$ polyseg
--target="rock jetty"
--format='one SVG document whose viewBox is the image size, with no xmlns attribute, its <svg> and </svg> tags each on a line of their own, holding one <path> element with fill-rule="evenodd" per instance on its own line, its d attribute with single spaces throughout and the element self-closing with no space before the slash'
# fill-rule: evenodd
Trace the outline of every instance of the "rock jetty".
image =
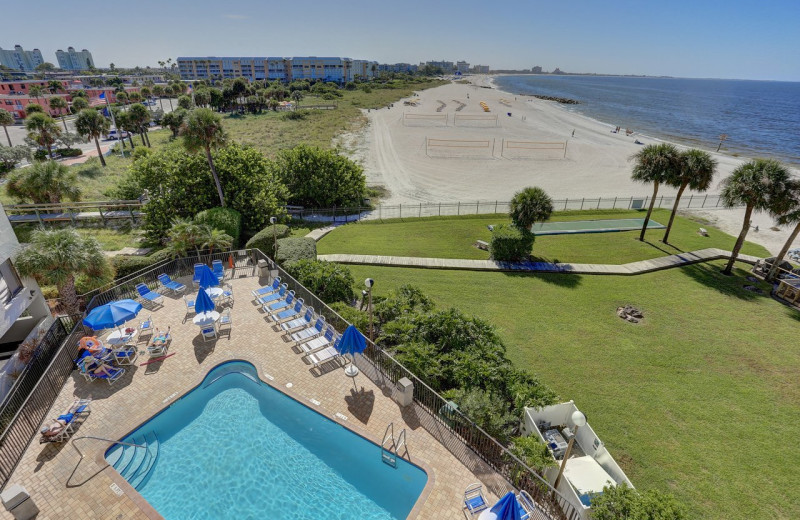
<svg viewBox="0 0 800 520">
<path fill-rule="evenodd" d="M 576 100 L 572 99 L 559 97 L 549 96 L 542 95 L 528 94 L 527 97 L 533 97 L 539 99 L 556 102 L 564 104 L 580 104 L 580 102 Z"/>
</svg>

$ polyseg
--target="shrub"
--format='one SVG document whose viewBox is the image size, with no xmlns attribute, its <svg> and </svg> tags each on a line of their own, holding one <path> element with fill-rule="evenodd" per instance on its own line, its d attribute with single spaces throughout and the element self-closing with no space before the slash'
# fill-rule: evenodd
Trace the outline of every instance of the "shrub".
<svg viewBox="0 0 800 520">
<path fill-rule="evenodd" d="M 291 111 L 282 114 L 282 119 L 287 120 L 304 120 L 308 117 L 310 110 L 295 110 Z"/>
<path fill-rule="evenodd" d="M 345 320 L 353 325 L 366 335 L 369 330 L 369 316 L 367 312 L 359 310 L 342 301 L 337 301 L 328 305 Z"/>
<path fill-rule="evenodd" d="M 640 493 L 624 483 L 616 486 L 605 486 L 602 493 L 594 494 L 591 499 L 592 507 L 591 518 L 595 520 L 616 520 L 622 518 L 630 520 L 682 520 L 688 517 L 685 508 L 673 495 L 655 490 L 650 490 Z"/>
<path fill-rule="evenodd" d="M 115 279 L 119 279 L 146 268 L 156 263 L 151 256 L 140 256 L 119 255 L 112 257 L 111 261 L 116 273 Z"/>
<path fill-rule="evenodd" d="M 241 215 L 236 209 L 220 207 L 202 211 L 197 214 L 194 219 L 195 223 L 208 225 L 210 228 L 221 230 L 233 238 L 233 242 L 232 247 L 238 247 L 241 228 Z"/>
<path fill-rule="evenodd" d="M 447 393 L 447 396 L 458 404 L 460 411 L 468 417 L 490 435 L 502 443 L 507 444 L 512 434 L 519 424 L 519 419 L 507 411 L 502 404 L 502 400 L 492 393 L 477 389 L 466 390 L 460 389 Z"/>
<path fill-rule="evenodd" d="M 331 262 L 303 259 L 288 264 L 286 268 L 290 275 L 315 294 L 326 303 L 341 302 L 349 303 L 354 300 L 353 286 L 355 281 L 349 269 L 345 266 Z"/>
<path fill-rule="evenodd" d="M 514 455 L 531 468 L 536 470 L 541 474 L 546 469 L 557 465 L 550 452 L 546 444 L 540 441 L 536 436 L 531 435 L 529 436 L 511 438 L 512 443 L 509 449 Z"/>
<path fill-rule="evenodd" d="M 548 220 L 553 211 L 553 205 L 552 200 L 544 190 L 538 187 L 528 187 L 516 193 L 511 200 L 509 215 L 513 223 L 517 228 L 529 231 L 534 223 Z"/>
<path fill-rule="evenodd" d="M 55 153 L 63 157 L 77 157 L 83 154 L 83 152 L 81 149 L 69 148 L 59 148 L 55 150 Z"/>
<path fill-rule="evenodd" d="M 14 169 L 19 162 L 26 159 L 30 159 L 31 155 L 30 150 L 27 146 L 18 145 L 18 146 L 9 147 L 5 146 L 0 146 L 0 174 L 8 172 Z"/>
<path fill-rule="evenodd" d="M 274 258 L 274 252 L 273 247 L 275 238 L 280 239 L 286 238 L 290 235 L 291 231 L 288 226 L 281 224 L 273 225 L 271 225 L 264 228 L 248 240 L 245 246 L 247 248 L 255 248 L 260 249 L 263 253 L 272 258 Z"/>
<path fill-rule="evenodd" d="M 519 229 L 509 225 L 502 224 L 495 227 L 492 233 L 490 245 L 490 251 L 492 259 L 500 261 L 517 261 L 527 259 L 530 253 L 535 239 L 535 235 L 524 229 Z"/>
<path fill-rule="evenodd" d="M 305 259 L 316 260 L 317 251 L 316 250 L 316 243 L 313 239 L 305 237 L 288 237 L 277 240 L 278 251 L 275 257 L 276 261 L 282 264 L 287 264 Z"/>
<path fill-rule="evenodd" d="M 351 160 L 333 151 L 304 145 L 299 145 L 293 149 L 280 151 L 272 166 L 275 176 L 285 184 L 290 194 L 289 203 L 312 207 L 355 206 L 361 205 L 366 189 L 366 179 L 362 167 Z"/>
<path fill-rule="evenodd" d="M 170 249 L 166 248 L 152 253 L 147 257 L 151 259 L 153 265 L 162 261 L 173 258 L 173 253 Z"/>
<path fill-rule="evenodd" d="M 33 154 L 33 159 L 37 161 L 43 161 L 47 160 L 47 151 L 42 149 L 37 149 Z"/>
<path fill-rule="evenodd" d="M 151 148 L 141 147 L 137 147 L 132 154 L 132 161 L 135 162 L 138 160 L 145 158 L 152 155 L 153 151 Z"/>
</svg>

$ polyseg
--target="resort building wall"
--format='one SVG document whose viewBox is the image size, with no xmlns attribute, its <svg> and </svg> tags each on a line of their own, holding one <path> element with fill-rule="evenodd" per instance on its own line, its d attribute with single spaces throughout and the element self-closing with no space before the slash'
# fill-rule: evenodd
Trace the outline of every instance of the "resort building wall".
<svg viewBox="0 0 800 520">
<path fill-rule="evenodd" d="M 177 61 L 180 75 L 182 80 L 208 79 L 245 78 L 251 81 L 266 80 L 278 80 L 286 82 L 303 79 L 329 81 L 340 83 L 353 80 L 356 76 L 372 78 L 378 63 L 365 60 L 353 60 L 349 58 L 308 56 L 287 58 L 275 57 L 179 57 Z"/>
<path fill-rule="evenodd" d="M 77 51 L 72 47 L 68 47 L 66 52 L 60 49 L 55 52 L 59 68 L 66 70 L 86 70 L 94 67 L 94 62 L 91 53 L 86 49 L 82 49 L 81 51 Z"/>
</svg>

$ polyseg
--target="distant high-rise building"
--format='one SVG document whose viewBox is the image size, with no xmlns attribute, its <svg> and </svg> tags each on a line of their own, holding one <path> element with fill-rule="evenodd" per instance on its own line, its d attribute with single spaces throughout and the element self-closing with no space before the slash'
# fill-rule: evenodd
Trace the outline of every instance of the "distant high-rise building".
<svg viewBox="0 0 800 520">
<path fill-rule="evenodd" d="M 533 68 L 532 66 L 531 72 L 535 74 L 539 74 L 543 73 L 543 70 L 541 66 L 534 66 Z"/>
<path fill-rule="evenodd" d="M 456 64 L 456 70 L 459 72 L 464 73 L 468 73 L 469 71 L 469 65 L 470 64 L 465 61 L 457 61 Z"/>
<path fill-rule="evenodd" d="M 454 63 L 449 61 L 428 61 L 424 64 L 436 68 L 440 68 L 445 73 L 452 73 L 455 69 Z"/>
<path fill-rule="evenodd" d="M 417 72 L 419 66 L 406 63 L 397 63 L 393 64 L 380 64 L 377 70 L 382 71 L 400 73 L 413 73 Z"/>
<path fill-rule="evenodd" d="M 476 73 L 483 74 L 488 74 L 490 69 L 491 68 L 487 65 L 476 65 L 472 67 L 472 71 Z"/>
<path fill-rule="evenodd" d="M 38 66 L 45 62 L 39 49 L 33 49 L 33 51 L 26 51 L 19 45 L 15 45 L 14 50 L 5 50 L 0 47 L 0 64 L 15 70 L 30 71 L 34 70 Z"/>
<path fill-rule="evenodd" d="M 77 52 L 74 47 L 68 47 L 66 52 L 60 49 L 55 52 L 59 68 L 66 70 L 87 70 L 95 67 L 91 53 L 86 49 Z"/>
<path fill-rule="evenodd" d="M 180 75 L 183 80 L 206 79 L 245 78 L 251 81 L 270 79 L 289 82 L 302 79 L 329 81 L 340 83 L 353 80 L 357 76 L 364 79 L 371 78 L 377 70 L 377 62 L 337 57 L 322 57 L 311 56 L 286 58 L 278 57 L 178 57 L 177 62 Z"/>
</svg>

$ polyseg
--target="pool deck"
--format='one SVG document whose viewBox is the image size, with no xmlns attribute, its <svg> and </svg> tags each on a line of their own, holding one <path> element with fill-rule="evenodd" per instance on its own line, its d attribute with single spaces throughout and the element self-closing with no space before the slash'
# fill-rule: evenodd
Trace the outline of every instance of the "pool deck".
<svg viewBox="0 0 800 520">
<path fill-rule="evenodd" d="M 472 482 L 483 481 L 490 504 L 497 496 L 487 489 L 503 490 L 508 484 L 469 450 L 460 456 L 470 467 L 465 465 L 423 427 L 413 408 L 403 409 L 388 396 L 386 391 L 361 374 L 351 380 L 338 365 L 324 366 L 321 372 L 312 368 L 266 321 L 262 310 L 253 303 L 250 291 L 264 284 L 248 270 L 231 281 L 236 298 L 232 310 L 233 331 L 214 341 L 204 342 L 190 316 L 184 323 L 185 305 L 180 296 L 165 296 L 163 307 L 150 311 L 143 309 L 138 317 L 152 316 L 156 326 L 163 329 L 170 325 L 173 339 L 169 352 L 175 355 L 163 361 L 139 367 L 149 356 L 141 356 L 114 385 L 101 381 L 88 382 L 75 370 L 68 379 L 47 416 L 47 423 L 69 406 L 75 398 L 92 398 L 91 413 L 77 428 L 73 438 L 87 436 L 120 439 L 199 383 L 210 369 L 225 361 L 238 358 L 253 363 L 264 381 L 379 444 L 389 423 L 394 421 L 395 433 L 406 427 L 409 459 L 428 471 L 429 483 L 410 518 L 429 519 L 464 519 L 462 500 L 465 487 Z M 76 442 L 84 455 L 82 461 L 71 443 L 40 444 L 37 436 L 25 452 L 8 484 L 23 484 L 41 511 L 37 520 L 92 519 L 153 519 L 162 518 L 102 457 L 109 443 L 84 438 Z M 0 519 L 12 519 L 11 513 L 1 511 Z M 378 448 L 364 456 L 381 457 Z M 191 294 L 191 284 L 181 280 L 188 285 L 187 294 Z M 146 342 L 139 342 L 140 351 Z"/>
</svg>

